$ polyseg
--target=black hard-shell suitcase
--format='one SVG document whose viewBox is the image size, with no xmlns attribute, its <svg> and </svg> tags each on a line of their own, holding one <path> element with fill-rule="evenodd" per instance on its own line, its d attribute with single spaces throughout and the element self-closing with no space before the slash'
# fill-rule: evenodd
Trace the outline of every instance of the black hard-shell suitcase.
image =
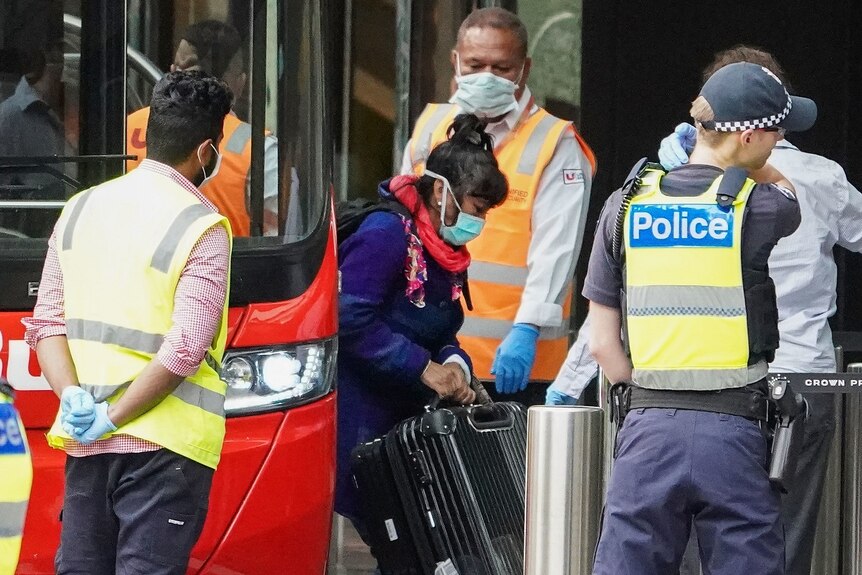
<svg viewBox="0 0 862 575">
<path fill-rule="evenodd" d="M 361 495 L 363 511 L 365 516 L 366 534 L 371 544 L 371 550 L 385 575 L 425 575 L 430 572 L 423 569 L 422 565 L 435 565 L 434 556 L 429 542 L 423 539 L 414 540 L 406 518 L 384 444 L 384 438 L 356 446 L 351 455 L 351 463 L 354 482 Z"/>
<path fill-rule="evenodd" d="M 428 563 L 424 551 L 417 554 L 424 575 L 439 573 L 466 575 L 522 575 L 523 569 L 526 428 L 526 409 L 522 404 L 502 402 L 489 405 L 433 409 L 424 415 L 406 420 L 389 432 L 383 442 L 404 514 L 415 548 L 430 548 L 433 561 Z M 384 573 L 401 574 L 398 570 L 389 571 L 383 559 L 379 561 Z"/>
</svg>

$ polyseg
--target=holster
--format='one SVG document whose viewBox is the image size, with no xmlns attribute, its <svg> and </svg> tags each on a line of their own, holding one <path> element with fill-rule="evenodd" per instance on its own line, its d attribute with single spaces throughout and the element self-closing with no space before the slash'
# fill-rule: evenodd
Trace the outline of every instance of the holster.
<svg viewBox="0 0 862 575">
<path fill-rule="evenodd" d="M 630 399 L 632 387 L 631 383 L 626 381 L 621 381 L 610 386 L 608 395 L 610 422 L 616 424 L 617 434 L 621 429 L 625 418 L 630 408 Z M 616 458 L 619 440 L 614 441 L 613 452 L 613 458 Z"/>
<path fill-rule="evenodd" d="M 772 485 L 783 493 L 788 493 L 792 487 L 795 478 L 796 466 L 804 439 L 804 428 L 807 415 L 807 404 L 803 397 L 791 389 L 789 381 L 785 378 L 779 377 L 769 378 L 770 399 L 774 402 L 776 409 L 775 416 L 770 420 L 772 435 L 772 445 L 769 466 L 769 479 Z"/>
<path fill-rule="evenodd" d="M 610 419 L 612 423 L 616 423 L 617 429 L 619 431 L 628 412 L 630 407 L 631 385 L 629 382 L 623 381 L 610 386 L 608 395 Z"/>
</svg>

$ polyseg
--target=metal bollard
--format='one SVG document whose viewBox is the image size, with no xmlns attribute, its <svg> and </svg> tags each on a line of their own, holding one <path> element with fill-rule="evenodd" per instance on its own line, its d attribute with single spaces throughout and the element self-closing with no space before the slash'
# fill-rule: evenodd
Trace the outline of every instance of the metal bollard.
<svg viewBox="0 0 862 575">
<path fill-rule="evenodd" d="M 602 504 L 602 437 L 605 415 L 601 408 L 582 406 L 534 406 L 528 410 L 525 553 L 525 575 L 588 575 L 592 569 L 593 555 L 598 536 Z"/>
<path fill-rule="evenodd" d="M 604 505 L 610 480 L 610 476 L 613 464 L 614 456 L 614 449 L 616 444 L 617 428 L 616 424 L 610 421 L 610 412 L 609 393 L 611 385 L 609 381 L 604 375 L 603 369 L 599 368 L 598 373 L 598 404 L 606 413 L 605 419 L 606 423 L 603 427 L 602 438 L 602 501 Z"/>
<path fill-rule="evenodd" d="M 811 568 L 811 575 L 832 575 L 840 572 L 841 541 L 836 535 L 841 532 L 841 478 L 842 470 L 843 414 L 844 399 L 843 394 L 834 394 L 835 408 L 834 433 L 829 449 L 828 462 L 816 528 Z M 836 372 L 844 372 L 843 350 L 841 346 L 835 346 Z"/>
<path fill-rule="evenodd" d="M 862 397 L 855 393 L 846 395 L 844 407 L 844 420 L 843 495 L 842 510 L 843 508 L 842 543 L 843 550 L 842 557 L 843 573 L 847 575 L 862 575 L 862 539 L 860 539 L 860 528 L 862 528 Z M 847 372 L 862 373 L 862 363 L 855 363 L 847 365 Z"/>
</svg>

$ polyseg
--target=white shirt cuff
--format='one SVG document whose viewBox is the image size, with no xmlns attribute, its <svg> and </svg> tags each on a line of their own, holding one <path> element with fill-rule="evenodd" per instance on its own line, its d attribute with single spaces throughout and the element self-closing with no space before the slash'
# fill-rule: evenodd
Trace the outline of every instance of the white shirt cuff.
<svg viewBox="0 0 862 575">
<path fill-rule="evenodd" d="M 445 359 L 443 363 L 456 363 L 461 366 L 462 370 L 464 371 L 466 380 L 470 383 L 471 377 L 471 373 L 469 368 L 467 364 L 461 356 L 454 354 Z"/>
<path fill-rule="evenodd" d="M 562 319 L 563 307 L 557 304 L 542 302 L 538 303 L 522 301 L 515 319 L 514 323 L 527 323 L 542 327 L 558 327 L 562 325 Z"/>
</svg>

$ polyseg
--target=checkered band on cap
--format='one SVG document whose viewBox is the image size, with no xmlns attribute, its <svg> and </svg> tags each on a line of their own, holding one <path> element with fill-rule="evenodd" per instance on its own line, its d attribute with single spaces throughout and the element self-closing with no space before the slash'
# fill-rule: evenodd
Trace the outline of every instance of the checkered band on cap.
<svg viewBox="0 0 862 575">
<path fill-rule="evenodd" d="M 766 128 L 774 126 L 783 121 L 790 111 L 792 107 L 792 100 L 785 90 L 787 98 L 785 107 L 780 113 L 757 119 L 741 121 L 713 122 L 715 131 L 726 132 L 744 131 L 750 129 Z"/>
</svg>

